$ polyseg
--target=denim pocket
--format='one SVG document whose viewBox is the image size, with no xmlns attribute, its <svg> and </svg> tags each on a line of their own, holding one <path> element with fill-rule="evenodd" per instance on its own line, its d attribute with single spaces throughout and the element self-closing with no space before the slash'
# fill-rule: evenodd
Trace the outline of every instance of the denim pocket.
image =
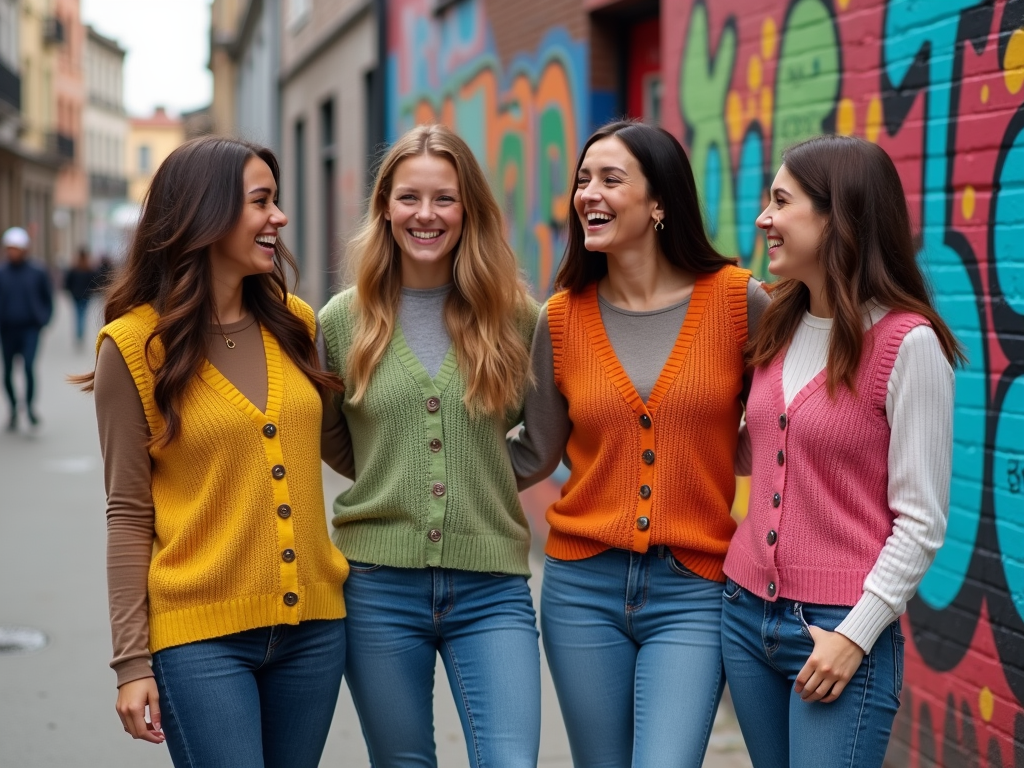
<svg viewBox="0 0 1024 768">
<path fill-rule="evenodd" d="M 891 634 L 894 652 L 893 656 L 894 660 L 893 691 L 898 702 L 900 699 L 903 685 L 904 665 L 905 638 L 902 632 L 900 621 L 898 618 L 891 626 Z"/>
<path fill-rule="evenodd" d="M 677 575 L 688 578 L 701 578 L 700 576 L 688 568 L 669 552 L 667 557 L 666 557 L 670 570 Z"/>
<path fill-rule="evenodd" d="M 793 611 L 799 621 L 801 629 L 801 634 L 813 642 L 813 638 L 810 632 L 810 627 L 804 615 L 803 604 L 799 602 L 795 602 L 793 605 Z"/>
<path fill-rule="evenodd" d="M 730 602 L 735 602 L 739 597 L 743 588 L 731 579 L 727 578 L 725 586 L 723 590 L 723 599 Z"/>
<path fill-rule="evenodd" d="M 359 573 L 369 573 L 377 570 L 384 566 L 381 564 L 375 564 L 349 560 L 348 562 L 350 570 L 350 572 Z"/>
</svg>

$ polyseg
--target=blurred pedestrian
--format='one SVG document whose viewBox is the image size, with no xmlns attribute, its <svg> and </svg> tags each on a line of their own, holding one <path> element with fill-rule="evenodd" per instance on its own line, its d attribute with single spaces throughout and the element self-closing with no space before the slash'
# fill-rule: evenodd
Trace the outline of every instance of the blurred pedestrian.
<svg viewBox="0 0 1024 768">
<path fill-rule="evenodd" d="M 735 526 L 730 514 L 735 488 L 734 461 L 745 386 L 743 345 L 769 300 L 758 281 L 716 251 L 707 238 L 692 170 L 680 143 L 665 130 L 625 120 L 601 127 L 587 141 L 576 164 L 566 253 L 556 278 L 557 292 L 542 311 L 532 350 L 535 384 L 527 393 L 524 429 L 509 442 L 521 489 L 550 475 L 564 454 L 571 471 L 560 497 L 546 513 L 550 525 L 541 600 L 542 637 L 576 766 L 668 766 L 700 768 L 724 685 L 720 641 L 722 563 Z"/>
<path fill-rule="evenodd" d="M 74 335 L 76 347 L 82 347 L 84 340 L 88 305 L 91 298 L 96 289 L 97 271 L 93 269 L 88 250 L 84 247 L 79 249 L 77 257 L 74 264 L 66 270 L 64 278 L 64 288 L 72 297 L 74 308 Z"/>
<path fill-rule="evenodd" d="M 52 284 L 47 270 L 28 259 L 31 242 L 28 233 L 20 227 L 12 227 L 3 232 L 2 243 L 8 261 L 0 269 L 0 348 L 2 348 L 4 385 L 10 408 L 7 431 L 15 431 L 18 427 L 18 401 L 13 380 L 14 360 L 21 357 L 25 381 L 25 409 L 30 425 L 38 426 L 39 418 L 33 406 L 35 391 L 34 367 L 41 330 L 49 323 L 52 313 Z"/>
<path fill-rule="evenodd" d="M 321 370 L 315 341 L 316 318 L 311 308 L 286 290 L 295 261 L 277 236 L 288 220 L 277 204 L 278 164 L 270 150 L 234 140 L 208 137 L 188 142 L 171 153 L 155 174 L 125 267 L 108 295 L 95 372 L 78 380 L 94 388 L 107 492 L 109 600 L 118 686 L 117 711 L 128 734 L 153 743 L 166 740 L 175 766 L 317 767 L 334 711 L 345 660 L 343 583 L 348 565 L 327 537 L 319 452 L 323 393 L 341 382 Z"/>
<path fill-rule="evenodd" d="M 748 346 L 755 369 L 746 420 L 752 447 L 750 510 L 735 536 L 727 558 L 723 616 L 723 654 L 733 702 L 755 768 L 880 768 L 902 688 L 904 643 L 899 620 L 944 539 L 951 477 L 954 364 L 963 359 L 960 345 L 931 304 L 915 255 L 909 214 L 900 178 L 890 156 L 871 142 L 851 137 L 821 136 L 788 149 L 771 188 L 770 201 L 756 221 L 767 237 L 769 271 L 779 277 L 772 303 Z"/>
<path fill-rule="evenodd" d="M 528 370 L 528 347 L 538 311 L 519 276 L 515 256 L 503 237 L 501 213 L 480 167 L 465 142 L 443 126 L 419 126 L 400 138 L 386 155 L 376 178 L 365 225 L 348 249 L 355 261 L 355 285 L 332 299 L 320 313 L 329 369 L 346 379 L 341 407 L 351 432 L 355 467 L 331 464 L 355 482 L 334 504 L 335 542 L 351 561 L 351 575 L 346 585 L 348 649 L 346 676 L 375 768 L 436 764 L 432 706 L 436 657 L 441 653 L 469 747 L 469 765 L 536 768 L 540 734 L 540 659 L 534 608 L 528 584 L 529 527 L 517 494 L 503 436 L 519 418 Z"/>
</svg>

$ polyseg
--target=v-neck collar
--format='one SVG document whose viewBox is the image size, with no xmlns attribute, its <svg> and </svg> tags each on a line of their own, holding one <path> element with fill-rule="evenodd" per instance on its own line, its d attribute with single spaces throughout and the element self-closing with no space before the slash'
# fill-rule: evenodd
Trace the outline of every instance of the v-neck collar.
<svg viewBox="0 0 1024 768">
<path fill-rule="evenodd" d="M 266 360 L 268 383 L 266 412 L 262 411 L 254 404 L 223 375 L 208 359 L 204 359 L 200 375 L 202 379 L 223 396 L 235 407 L 244 413 L 256 424 L 261 427 L 267 423 L 277 423 L 283 398 L 283 375 L 281 353 L 277 340 L 262 323 L 260 326 Z"/>
<path fill-rule="evenodd" d="M 799 390 L 787 407 L 785 400 L 785 393 L 783 381 L 783 365 L 790 348 L 788 344 L 781 354 L 777 355 L 770 365 L 769 371 L 775 405 L 779 414 L 787 413 L 791 415 L 819 389 L 827 382 L 827 363 L 816 375 Z M 893 313 L 890 311 L 864 331 L 863 335 L 862 354 L 867 345 L 873 338 L 877 329 Z"/>
<path fill-rule="evenodd" d="M 653 414 L 668 392 L 684 363 L 702 318 L 717 273 L 697 276 L 691 295 L 685 318 L 674 345 L 646 403 L 641 398 L 614 351 L 601 316 L 596 282 L 587 287 L 580 295 L 580 314 L 585 329 L 610 382 L 617 388 L 630 408 L 639 413 L 648 412 Z"/>
<path fill-rule="evenodd" d="M 446 388 L 457 366 L 457 361 L 453 345 L 450 343 L 441 366 L 435 377 L 431 378 L 425 367 L 409 346 L 400 323 L 396 317 L 396 322 L 392 342 L 392 348 L 395 352 L 411 376 L 423 392 L 432 393 L 440 393 Z"/>
</svg>

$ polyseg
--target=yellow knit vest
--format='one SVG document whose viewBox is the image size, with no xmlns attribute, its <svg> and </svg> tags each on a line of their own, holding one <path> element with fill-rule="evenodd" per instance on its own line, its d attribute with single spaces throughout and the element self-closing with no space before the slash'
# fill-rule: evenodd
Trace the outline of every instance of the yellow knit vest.
<svg viewBox="0 0 1024 768">
<path fill-rule="evenodd" d="M 150 448 L 155 526 L 154 548 L 148 579 L 150 650 L 154 653 L 164 648 L 266 626 L 345 617 L 342 585 L 348 573 L 347 561 L 329 540 L 324 509 L 320 457 L 321 399 L 315 387 L 280 348 L 275 336 L 262 328 L 268 375 L 268 400 L 265 414 L 252 404 L 207 360 L 185 392 L 180 403 L 181 432 L 169 446 Z M 153 434 L 164 424 L 153 398 L 154 371 L 163 361 L 163 348 L 158 337 L 150 343 L 148 364 L 145 348 L 159 318 L 151 305 L 137 307 L 101 330 L 98 345 L 108 336 L 116 343 L 134 378 Z M 289 296 L 289 309 L 315 331 L 315 317 L 309 305 Z"/>
</svg>

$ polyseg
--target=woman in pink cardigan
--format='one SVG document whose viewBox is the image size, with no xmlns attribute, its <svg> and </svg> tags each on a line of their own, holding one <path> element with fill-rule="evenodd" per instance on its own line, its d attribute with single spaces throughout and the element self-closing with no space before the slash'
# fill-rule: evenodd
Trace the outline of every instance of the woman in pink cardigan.
<svg viewBox="0 0 1024 768">
<path fill-rule="evenodd" d="M 959 344 L 933 308 L 916 260 L 906 201 L 897 171 L 887 153 L 864 139 L 824 135 L 789 148 L 772 186 L 769 204 L 756 221 L 767 237 L 771 273 L 779 277 L 773 299 L 747 349 L 755 372 L 746 412 L 751 448 L 752 487 L 749 512 L 734 537 L 723 569 L 729 579 L 723 595 L 723 659 L 736 710 L 755 768 L 874 768 L 881 767 L 902 687 L 903 643 L 899 619 L 943 540 L 947 518 L 952 449 L 953 369 L 963 358 Z"/>
</svg>

